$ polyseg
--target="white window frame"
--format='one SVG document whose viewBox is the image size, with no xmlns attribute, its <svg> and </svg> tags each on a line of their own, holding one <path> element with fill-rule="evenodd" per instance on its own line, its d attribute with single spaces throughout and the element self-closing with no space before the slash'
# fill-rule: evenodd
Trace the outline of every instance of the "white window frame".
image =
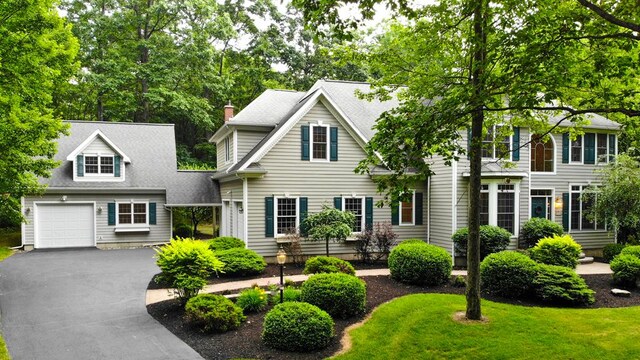
<svg viewBox="0 0 640 360">
<path fill-rule="evenodd" d="M 584 164 L 584 160 L 585 156 L 584 151 L 585 151 L 584 136 L 582 135 L 578 135 L 576 139 L 580 138 L 581 143 L 580 152 L 581 160 L 579 161 L 573 161 L 573 148 L 572 144 L 573 140 L 569 137 L 569 164 L 582 165 Z"/>
<path fill-rule="evenodd" d="M 519 233 L 520 213 L 520 192 L 521 190 L 520 185 L 521 181 L 518 179 L 511 179 L 510 183 L 507 184 L 503 179 L 482 179 L 482 185 L 488 185 L 489 201 L 489 225 L 497 226 L 498 214 L 498 191 L 498 185 L 513 185 L 514 187 L 513 194 L 514 192 L 514 231 L 512 234 L 512 238 L 517 237 Z"/>
<path fill-rule="evenodd" d="M 528 219 L 532 218 L 531 214 L 531 210 L 532 198 L 535 197 L 550 197 L 551 199 L 551 208 L 550 212 L 551 214 L 550 219 L 551 221 L 555 221 L 555 201 L 554 201 L 556 193 L 554 188 L 530 188 L 529 191 L 529 200 Z M 531 192 L 534 191 L 550 191 L 552 195 L 532 195 Z"/>
<path fill-rule="evenodd" d="M 557 147 L 557 143 L 555 138 L 552 133 L 548 135 L 552 143 L 553 147 L 553 153 L 552 157 L 553 161 L 553 170 L 548 172 L 546 171 L 533 171 L 531 164 L 531 157 L 533 153 L 533 149 L 532 147 L 533 143 L 532 140 L 533 136 L 538 134 L 530 134 L 529 141 L 530 141 L 529 167 L 531 173 L 538 175 L 538 174 L 543 175 L 556 175 L 557 169 L 557 164 L 558 162 L 556 157 Z"/>
<path fill-rule="evenodd" d="M 410 222 L 403 222 L 402 213 L 403 215 L 402 208 L 402 201 L 399 201 L 398 208 L 398 225 L 401 226 L 415 226 L 416 205 L 415 200 L 415 190 L 413 190 L 412 193 L 411 201 L 412 207 L 412 221 Z"/>
<path fill-rule="evenodd" d="M 133 200 L 129 200 L 127 201 L 116 201 L 115 207 L 116 213 L 115 212 L 116 222 L 116 227 L 121 228 L 144 228 L 148 230 L 149 226 L 149 201 Z M 131 204 L 131 223 L 120 223 L 120 207 L 119 209 L 120 204 Z M 134 207 L 135 204 L 145 204 L 145 223 L 134 223 L 134 214 L 135 216 Z"/>
<path fill-rule="evenodd" d="M 602 133 L 595 133 L 595 160 L 597 165 L 605 165 L 609 163 L 611 157 L 617 156 L 617 140 L 618 138 L 616 134 Z M 605 135 L 606 143 L 605 145 L 606 149 L 606 154 L 603 161 L 599 161 L 598 150 L 598 135 Z M 610 147 L 610 135 L 614 135 L 614 152 L 612 155 L 609 151 Z"/>
<path fill-rule="evenodd" d="M 569 185 L 569 204 L 568 225 L 569 233 L 574 232 L 608 232 L 606 222 L 604 222 L 604 228 L 598 228 L 598 223 L 597 216 L 594 220 L 594 229 L 582 229 L 583 205 L 582 207 L 583 201 L 582 197 L 585 188 L 595 186 L 599 186 L 599 184 L 594 184 L 574 183 Z M 578 228 L 572 228 L 572 194 L 579 193 L 580 207 Z M 580 186 L 580 191 L 573 190 L 573 186 Z M 597 202 L 597 190 L 596 192 L 596 198 L 593 202 Z"/>
<path fill-rule="evenodd" d="M 342 199 L 342 207 L 341 211 L 346 211 L 345 206 L 346 208 L 346 200 L 344 199 L 359 199 L 361 202 L 361 230 L 360 232 L 352 231 L 353 236 L 354 235 L 361 234 L 364 229 L 365 231 L 366 223 L 366 218 L 365 197 L 363 196 L 343 196 Z"/>
<path fill-rule="evenodd" d="M 495 156 L 497 152 L 496 149 L 496 134 L 497 128 L 508 127 L 509 125 L 500 124 L 496 124 L 491 126 L 492 134 L 492 157 L 482 157 L 482 161 L 500 161 L 498 160 L 507 161 L 512 161 L 513 157 L 513 134 L 509 135 L 509 143 L 508 156 L 503 158 L 496 158 Z M 483 151 L 484 149 L 484 135 L 482 139 Z M 487 133 L 489 130 L 487 128 Z"/>
<path fill-rule="evenodd" d="M 296 208 L 295 221 L 295 228 L 298 229 L 300 225 L 299 223 L 300 217 L 300 204 L 299 197 L 291 196 L 279 196 L 281 197 L 274 196 L 274 222 L 273 226 L 274 230 L 274 235 L 277 239 L 277 237 L 283 237 L 288 235 L 285 233 L 278 233 L 278 204 L 281 199 L 295 199 Z"/>
<path fill-rule="evenodd" d="M 310 153 L 309 160 L 312 162 L 329 162 L 330 158 L 330 126 L 323 124 L 319 122 L 318 124 L 310 124 L 309 128 L 310 134 L 309 133 L 310 143 Z M 326 139 L 325 158 L 314 158 L 314 128 L 320 128 L 318 127 L 324 128 L 326 133 Z"/>
<path fill-rule="evenodd" d="M 83 166 L 84 176 L 93 177 L 115 177 L 115 155 L 113 154 L 106 155 L 86 153 L 87 154 L 83 154 Z M 92 166 L 97 166 L 98 170 L 98 173 L 87 173 L 87 157 L 97 157 L 98 161 L 97 165 L 89 165 Z M 101 158 L 112 158 L 112 165 L 113 171 L 110 173 L 102 173 L 101 164 Z"/>
<path fill-rule="evenodd" d="M 231 149 L 230 142 L 231 144 L 230 136 L 226 136 L 224 140 L 225 161 L 225 163 L 229 163 L 231 160 L 230 147 Z"/>
</svg>

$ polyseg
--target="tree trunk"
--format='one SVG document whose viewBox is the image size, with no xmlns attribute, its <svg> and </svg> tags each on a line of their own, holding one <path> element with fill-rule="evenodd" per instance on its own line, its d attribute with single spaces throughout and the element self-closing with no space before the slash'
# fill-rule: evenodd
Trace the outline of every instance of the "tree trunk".
<svg viewBox="0 0 640 360">
<path fill-rule="evenodd" d="M 100 94 L 97 96 L 97 100 L 96 117 L 97 121 L 104 121 L 104 105 L 103 103 L 102 94 Z"/>
<path fill-rule="evenodd" d="M 479 235 L 480 221 L 479 211 L 480 207 L 481 177 L 481 164 L 482 132 L 484 117 L 483 107 L 484 83 L 484 71 L 486 63 L 486 35 L 484 31 L 486 27 L 486 0 L 476 2 L 473 17 L 474 47 L 473 53 L 472 74 L 473 95 L 472 102 L 473 107 L 472 118 L 470 157 L 470 181 L 469 188 L 470 204 L 468 216 L 469 228 L 469 233 L 467 255 L 467 280 L 466 297 L 467 303 L 466 318 L 470 320 L 480 320 L 482 316 L 481 309 L 480 282 L 480 239 Z"/>
<path fill-rule="evenodd" d="M 329 241 L 327 238 L 326 243 L 326 256 L 329 257 Z"/>
</svg>

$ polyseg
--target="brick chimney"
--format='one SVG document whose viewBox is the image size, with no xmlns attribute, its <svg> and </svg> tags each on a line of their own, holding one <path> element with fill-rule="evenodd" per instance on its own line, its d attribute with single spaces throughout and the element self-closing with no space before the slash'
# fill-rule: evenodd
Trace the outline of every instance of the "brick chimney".
<svg viewBox="0 0 640 360">
<path fill-rule="evenodd" d="M 229 102 L 224 108 L 224 121 L 225 123 L 229 121 L 234 115 L 234 107 L 231 103 L 230 100 Z"/>
</svg>

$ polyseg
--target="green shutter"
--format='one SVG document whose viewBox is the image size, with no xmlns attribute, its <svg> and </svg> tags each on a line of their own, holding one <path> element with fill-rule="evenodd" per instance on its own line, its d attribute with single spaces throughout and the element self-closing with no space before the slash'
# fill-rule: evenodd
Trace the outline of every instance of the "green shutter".
<svg viewBox="0 0 640 360">
<path fill-rule="evenodd" d="M 520 157 L 520 131 L 519 127 L 514 127 L 513 129 L 514 133 L 512 139 L 513 139 L 512 144 L 512 150 L 513 148 L 512 156 L 512 160 L 515 161 L 519 161 Z"/>
<path fill-rule="evenodd" d="M 585 133 L 584 136 L 584 163 L 587 164 L 594 164 L 595 162 L 595 134 L 593 133 Z"/>
<path fill-rule="evenodd" d="M 415 202 L 414 206 L 415 212 L 415 225 L 423 225 L 423 193 L 416 192 L 415 195 Z"/>
<path fill-rule="evenodd" d="M 308 125 L 305 125 L 301 126 L 301 160 L 306 161 L 308 161 L 310 156 L 309 127 Z"/>
<path fill-rule="evenodd" d="M 331 127 L 330 130 L 330 161 L 337 161 L 338 159 L 338 128 L 336 127 Z"/>
<path fill-rule="evenodd" d="M 120 177 L 120 167 L 121 159 L 119 155 L 115 155 L 114 158 L 114 176 L 116 177 Z"/>
<path fill-rule="evenodd" d="M 564 133 L 562 136 L 562 163 L 569 163 L 569 145 L 570 147 L 569 135 L 568 133 Z"/>
<path fill-rule="evenodd" d="M 371 197 L 366 197 L 365 200 L 365 227 L 370 230 L 373 226 L 373 198 Z"/>
<path fill-rule="evenodd" d="M 82 155 L 77 155 L 76 160 L 77 172 L 77 176 L 79 177 L 83 177 L 84 175 L 84 156 Z"/>
<path fill-rule="evenodd" d="M 265 197 L 265 237 L 274 237 L 274 197 Z"/>
<path fill-rule="evenodd" d="M 334 207 L 337 209 L 342 211 L 342 197 L 334 197 Z"/>
<path fill-rule="evenodd" d="M 308 198 L 306 197 L 300 197 L 299 200 L 299 210 L 298 217 L 299 215 L 300 232 L 302 236 L 306 236 L 307 234 L 307 230 L 305 226 L 302 225 L 307 217 L 308 211 Z"/>
<path fill-rule="evenodd" d="M 149 203 L 149 224 L 152 225 L 156 225 L 156 204 L 155 202 L 153 203 Z"/>
<path fill-rule="evenodd" d="M 394 201 L 391 205 L 391 219 L 392 225 L 399 225 L 399 203 L 395 202 Z"/>
<path fill-rule="evenodd" d="M 614 158 L 616 154 L 616 143 L 615 145 L 616 139 L 616 135 L 612 134 L 609 134 L 609 140 L 608 149 L 609 161 L 613 161 Z"/>
<path fill-rule="evenodd" d="M 562 219 L 562 223 L 564 231 L 568 231 L 569 229 L 569 193 L 563 193 L 563 198 Z"/>
<path fill-rule="evenodd" d="M 470 159 L 471 149 L 472 131 L 470 127 L 468 128 L 467 129 L 467 159 Z"/>
<path fill-rule="evenodd" d="M 115 225 L 116 223 L 116 204 L 114 203 L 108 203 L 108 225 Z"/>
</svg>

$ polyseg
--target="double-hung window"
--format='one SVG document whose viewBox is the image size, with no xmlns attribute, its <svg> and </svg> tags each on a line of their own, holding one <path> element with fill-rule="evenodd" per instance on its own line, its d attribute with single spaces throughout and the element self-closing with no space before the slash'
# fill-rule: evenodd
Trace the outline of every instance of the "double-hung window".
<svg viewBox="0 0 640 360">
<path fill-rule="evenodd" d="M 84 174 L 91 175 L 97 175 L 104 174 L 113 175 L 114 171 L 114 157 L 111 155 L 107 156 L 93 155 L 84 155 Z"/>
<path fill-rule="evenodd" d="M 399 225 L 415 225 L 415 205 L 414 207 L 415 199 L 415 193 L 412 193 L 411 197 L 406 201 L 401 201 L 399 205 Z"/>
<path fill-rule="evenodd" d="M 570 200 L 570 229 L 575 230 L 605 230 L 605 226 L 604 222 L 597 218 L 591 220 L 588 215 L 590 211 L 596 203 L 597 199 L 597 191 L 591 187 L 584 185 L 571 185 Z"/>
<path fill-rule="evenodd" d="M 573 163 L 582 163 L 583 145 L 583 137 L 582 135 L 578 135 L 575 140 L 571 140 L 570 151 L 570 161 Z"/>
<path fill-rule="evenodd" d="M 138 203 L 135 202 L 131 203 L 118 203 L 118 225 L 124 225 L 148 224 L 148 220 L 147 203 Z"/>
<path fill-rule="evenodd" d="M 284 197 L 282 198 L 276 198 L 276 216 L 275 220 L 276 226 L 276 236 L 283 235 L 296 231 L 298 224 L 298 198 L 292 198 Z"/>
<path fill-rule="evenodd" d="M 553 140 L 549 137 L 548 141 L 543 141 L 541 136 L 537 135 L 532 135 L 531 142 L 531 172 L 554 172 L 554 145 Z"/>
<path fill-rule="evenodd" d="M 319 125 L 311 125 L 311 138 L 312 160 L 329 160 L 328 142 L 329 138 L 329 126 Z"/>
<path fill-rule="evenodd" d="M 227 136 L 224 140 L 225 161 L 226 162 L 230 162 L 231 160 L 231 141 L 229 136 Z"/>
<path fill-rule="evenodd" d="M 487 159 L 510 159 L 511 145 L 511 136 L 500 136 L 503 126 L 495 125 L 487 129 L 487 133 L 482 142 L 482 158 Z"/>
<path fill-rule="evenodd" d="M 355 221 L 352 230 L 355 233 L 363 232 L 362 231 L 364 227 L 364 197 L 344 197 L 343 200 L 343 211 L 348 211 L 353 213 L 355 217 Z"/>
<path fill-rule="evenodd" d="M 616 144 L 615 143 L 615 135 L 609 134 L 598 133 L 596 136 L 596 160 L 598 164 L 604 164 L 609 162 L 615 155 Z"/>
<path fill-rule="evenodd" d="M 506 230 L 515 235 L 517 228 L 516 224 L 517 214 L 517 198 L 516 193 L 518 189 L 516 184 L 492 182 L 481 185 L 480 202 L 480 225 L 491 225 L 498 226 Z"/>
</svg>

